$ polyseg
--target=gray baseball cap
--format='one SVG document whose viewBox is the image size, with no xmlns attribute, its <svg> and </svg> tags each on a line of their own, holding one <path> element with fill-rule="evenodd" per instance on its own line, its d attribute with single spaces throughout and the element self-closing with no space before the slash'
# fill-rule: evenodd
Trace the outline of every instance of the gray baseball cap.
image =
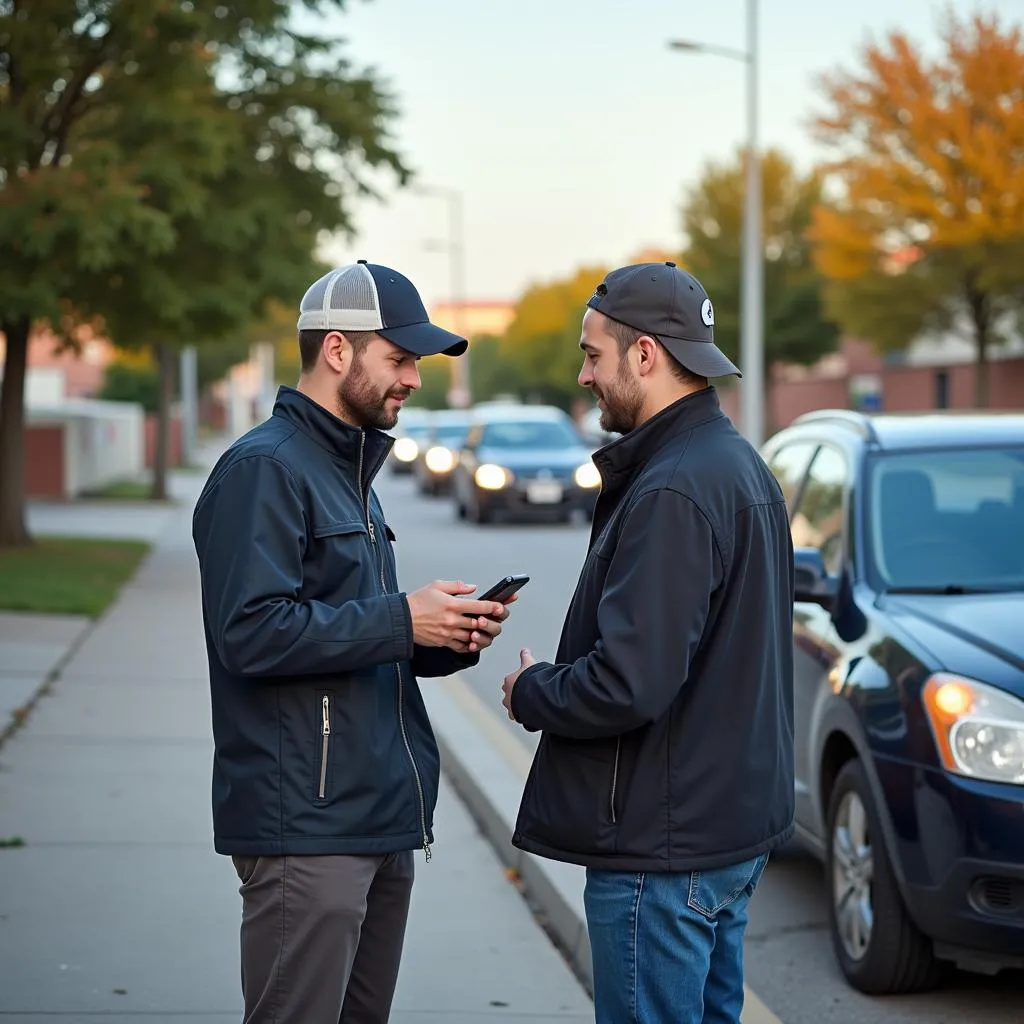
<svg viewBox="0 0 1024 1024">
<path fill-rule="evenodd" d="M 662 263 L 646 263 L 630 265 L 611 271 L 597 287 L 587 305 L 614 320 L 654 337 L 686 369 L 696 375 L 709 378 L 731 375 L 742 376 L 740 370 L 715 346 L 713 338 L 714 308 L 704 288 L 696 278 L 670 261 Z"/>
</svg>

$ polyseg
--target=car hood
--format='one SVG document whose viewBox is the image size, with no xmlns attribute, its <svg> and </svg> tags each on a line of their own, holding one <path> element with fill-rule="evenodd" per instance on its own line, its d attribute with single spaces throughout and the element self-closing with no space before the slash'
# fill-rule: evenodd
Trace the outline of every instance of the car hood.
<svg viewBox="0 0 1024 1024">
<path fill-rule="evenodd" d="M 545 468 L 553 470 L 572 470 L 590 460 L 590 452 L 583 447 L 558 449 L 518 449 L 502 448 L 494 449 L 481 446 L 477 453 L 478 461 L 482 463 L 494 463 L 514 472 L 525 472 Z"/>
<path fill-rule="evenodd" d="M 969 595 L 890 595 L 886 600 L 886 607 L 909 633 L 921 642 L 940 662 L 943 669 L 1003 686 L 1024 697 L 1024 643 L 1021 638 L 1024 621 L 1024 593 L 1010 593 Z"/>
</svg>

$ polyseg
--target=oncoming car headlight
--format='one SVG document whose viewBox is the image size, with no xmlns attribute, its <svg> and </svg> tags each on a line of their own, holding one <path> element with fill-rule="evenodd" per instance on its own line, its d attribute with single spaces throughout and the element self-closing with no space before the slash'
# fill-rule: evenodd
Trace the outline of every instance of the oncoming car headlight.
<svg viewBox="0 0 1024 1024">
<path fill-rule="evenodd" d="M 393 447 L 393 453 L 396 459 L 402 462 L 410 462 L 414 461 L 418 453 L 418 446 L 416 441 L 410 437 L 401 437 L 396 440 Z"/>
<path fill-rule="evenodd" d="M 425 463 L 427 467 L 431 472 L 440 473 L 445 473 L 450 472 L 454 465 L 455 461 L 454 455 L 449 449 L 442 446 L 434 446 L 427 451 L 425 455 Z"/>
<path fill-rule="evenodd" d="M 495 464 L 486 463 L 479 466 L 475 471 L 474 478 L 477 485 L 484 490 L 500 490 L 511 482 L 512 476 L 507 470 Z"/>
<path fill-rule="evenodd" d="M 1024 701 L 996 688 L 968 678 L 946 673 L 936 673 L 926 682 L 923 697 L 943 765 L 948 771 L 962 776 L 996 782 L 1024 785 Z"/>
<path fill-rule="evenodd" d="M 580 488 L 589 489 L 600 487 L 602 480 L 599 472 L 596 466 L 590 461 L 579 466 L 574 473 L 574 481 Z"/>
</svg>

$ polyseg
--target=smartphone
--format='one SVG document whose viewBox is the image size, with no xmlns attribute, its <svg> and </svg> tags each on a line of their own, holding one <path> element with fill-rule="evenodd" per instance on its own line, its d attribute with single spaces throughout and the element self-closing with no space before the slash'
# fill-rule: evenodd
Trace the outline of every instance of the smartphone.
<svg viewBox="0 0 1024 1024">
<path fill-rule="evenodd" d="M 474 597 L 473 600 L 488 601 L 493 601 L 504 603 L 530 580 L 529 575 L 511 575 L 503 578 L 486 592 L 478 597 Z"/>
</svg>

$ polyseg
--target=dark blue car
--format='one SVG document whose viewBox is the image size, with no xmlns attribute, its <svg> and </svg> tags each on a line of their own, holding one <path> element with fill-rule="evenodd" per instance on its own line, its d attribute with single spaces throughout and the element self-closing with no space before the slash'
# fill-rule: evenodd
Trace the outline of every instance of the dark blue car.
<svg viewBox="0 0 1024 1024">
<path fill-rule="evenodd" d="M 920 991 L 938 983 L 943 961 L 985 972 L 1024 966 L 1024 414 L 867 416 L 841 410 L 810 413 L 770 439 L 762 451 L 789 499 L 797 578 L 794 628 L 797 833 L 825 862 L 833 944 L 838 961 L 851 985 L 870 994 Z"/>
</svg>

